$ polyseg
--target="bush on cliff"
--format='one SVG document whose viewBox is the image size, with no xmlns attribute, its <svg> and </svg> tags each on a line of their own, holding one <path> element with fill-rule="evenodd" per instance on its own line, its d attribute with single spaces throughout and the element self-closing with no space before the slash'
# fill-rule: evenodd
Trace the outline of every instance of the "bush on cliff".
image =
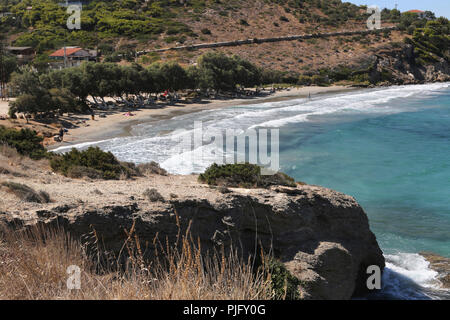
<svg viewBox="0 0 450 320">
<path fill-rule="evenodd" d="M 143 194 L 143 196 L 149 200 L 151 202 L 165 202 L 165 201 L 164 197 L 155 189 L 154 188 L 150 189 L 147 189 Z"/>
<path fill-rule="evenodd" d="M 168 173 L 167 172 L 165 169 L 161 168 L 159 164 L 153 161 L 149 163 L 139 164 L 137 167 L 137 169 L 141 175 L 148 175 L 155 174 L 165 176 L 167 176 Z"/>
<path fill-rule="evenodd" d="M 409 43 L 415 45 L 415 53 L 418 57 L 418 60 L 427 63 L 431 63 L 439 61 L 439 57 L 443 58 L 448 61 L 450 60 L 450 21 L 445 18 L 440 18 L 434 21 L 428 21 L 424 27 L 415 29 L 413 35 L 412 39 L 405 40 Z"/>
<path fill-rule="evenodd" d="M 50 197 L 47 192 L 41 191 L 37 192 L 29 186 L 23 184 L 12 182 L 4 182 L 0 185 L 5 188 L 16 196 L 23 201 L 27 202 L 44 203 L 50 203 Z"/>
<path fill-rule="evenodd" d="M 124 176 L 127 177 L 136 176 L 137 172 L 133 164 L 119 162 L 112 153 L 103 151 L 97 147 L 91 147 L 86 150 L 80 151 L 74 148 L 70 152 L 60 155 L 53 155 L 51 158 L 50 163 L 52 170 L 74 178 L 88 177 L 92 178 L 113 179 L 119 179 Z"/>
<path fill-rule="evenodd" d="M 230 187 L 259 188 L 258 187 L 266 188 L 272 185 L 279 185 L 292 187 L 296 186 L 295 180 L 284 173 L 278 172 L 271 175 L 261 175 L 261 168 L 257 165 L 246 163 L 241 163 L 239 164 L 232 164 L 222 165 L 212 164 L 204 173 L 199 176 L 199 181 L 211 185 L 216 185 Z"/>
<path fill-rule="evenodd" d="M 19 154 L 23 155 L 28 156 L 33 159 L 40 159 L 46 156 L 46 151 L 42 144 L 43 138 L 38 136 L 36 132 L 28 129 L 24 129 L 18 130 L 5 128 L 4 126 L 0 126 L 0 143 L 16 149 Z"/>
<path fill-rule="evenodd" d="M 267 279 L 270 280 L 271 287 L 273 300 L 299 300 L 299 289 L 300 281 L 289 272 L 286 268 L 283 263 L 273 258 L 269 258 L 265 263 L 264 267 Z"/>
</svg>

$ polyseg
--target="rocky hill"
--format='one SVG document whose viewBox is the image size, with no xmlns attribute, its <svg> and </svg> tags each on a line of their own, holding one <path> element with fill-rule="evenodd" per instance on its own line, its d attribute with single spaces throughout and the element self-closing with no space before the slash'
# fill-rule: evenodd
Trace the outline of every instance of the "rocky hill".
<svg viewBox="0 0 450 320">
<path fill-rule="evenodd" d="M 247 45 L 209 49 L 154 52 L 162 48 L 248 39 L 284 37 L 292 35 L 314 34 L 361 30 L 367 30 L 368 8 L 337 0 L 330 1 L 316 0 L 243 0 L 222 1 L 218 0 L 154 1 L 135 0 L 121 1 L 83 1 L 80 30 L 67 31 L 66 22 L 68 15 L 57 0 L 38 0 L 12 1 L 0 0 L 0 11 L 9 13 L 0 18 L 0 31 L 6 35 L 8 43 L 17 46 L 31 46 L 36 49 L 37 55 L 33 63 L 38 68 L 47 65 L 49 53 L 64 45 L 74 45 L 97 50 L 101 53 L 103 61 L 129 63 L 134 61 L 146 65 L 156 62 L 175 61 L 184 66 L 193 65 L 201 55 L 210 50 L 220 51 L 230 55 L 235 54 L 267 70 L 277 70 L 292 74 L 292 78 L 296 80 L 299 75 L 320 75 L 331 78 L 333 73 L 342 73 L 341 68 L 351 68 L 355 75 L 336 78 L 355 83 L 372 83 L 368 80 L 382 76 L 383 81 L 394 83 L 411 83 L 411 75 L 395 77 L 404 70 L 382 70 L 379 75 L 368 75 L 362 67 L 374 61 L 379 51 L 391 51 L 395 54 L 397 47 L 406 45 L 405 40 L 420 36 L 420 30 L 428 21 L 436 18 L 433 13 L 427 12 L 427 19 L 411 14 L 403 14 L 396 10 L 382 10 L 382 28 L 396 26 L 396 30 L 382 31 L 367 35 L 347 35 L 328 37 L 318 37 L 273 43 L 252 43 Z M 425 56 L 432 59 L 417 61 L 409 57 L 409 63 L 421 66 L 435 65 L 441 58 L 448 66 L 448 57 L 433 39 L 431 45 L 421 46 L 414 42 L 412 51 L 416 57 Z M 416 82 L 443 78 L 437 74 L 431 75 L 435 68 L 424 67 L 428 70 L 412 72 Z M 438 41 L 448 48 L 448 26 L 438 32 L 445 38 Z M 434 52 L 435 58 L 428 54 L 437 47 L 440 52 Z M 151 52 L 137 58 L 136 52 Z M 429 34 L 424 37 L 432 40 L 433 35 Z M 374 70 L 378 67 L 370 64 Z"/>
<path fill-rule="evenodd" d="M 67 14 L 64 7 L 57 5 L 61 1 L 44 0 L 8 1 L 2 0 L 3 10 L 13 14 L 2 17 L 1 29 L 9 34 L 8 41 L 15 46 L 33 46 L 37 51 L 40 63 L 45 62 L 49 53 L 63 45 L 77 45 L 100 50 L 104 57 L 116 61 L 123 58 L 134 59 L 134 51 L 198 43 L 285 36 L 298 34 L 358 30 L 367 30 L 366 22 L 368 15 L 365 8 L 348 3 L 343 3 L 339 0 L 331 1 L 310 0 L 306 1 L 243 0 L 221 1 L 200 0 L 182 1 L 146 1 L 140 0 L 118 1 L 83 1 L 83 8 L 81 20 L 81 30 L 66 31 Z M 228 54 L 238 54 L 262 65 L 282 70 L 299 71 L 349 59 L 367 47 L 388 41 L 401 41 L 402 34 L 395 32 L 387 38 L 373 37 L 344 37 L 325 42 L 318 40 L 288 43 L 255 45 L 225 50 Z M 194 63 L 197 58 L 203 51 L 160 54 L 151 54 L 141 58 L 142 62 L 149 63 L 156 61 L 173 60 L 188 64 Z M 398 20 L 397 14 L 386 11 L 383 16 L 383 27 L 392 26 L 394 21 Z"/>
</svg>

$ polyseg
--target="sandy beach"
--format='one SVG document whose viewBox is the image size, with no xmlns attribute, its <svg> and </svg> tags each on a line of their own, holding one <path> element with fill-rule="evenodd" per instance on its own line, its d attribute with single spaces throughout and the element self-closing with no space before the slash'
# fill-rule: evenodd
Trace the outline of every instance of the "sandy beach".
<svg viewBox="0 0 450 320">
<path fill-rule="evenodd" d="M 134 116 L 126 116 L 128 110 L 108 111 L 101 111 L 97 112 L 93 121 L 89 115 L 81 115 L 71 116 L 70 119 L 63 119 L 77 124 L 77 127 L 68 131 L 64 137 L 64 142 L 54 144 L 49 148 L 52 149 L 76 143 L 100 140 L 120 136 L 126 136 L 130 134 L 129 130 L 131 126 L 146 122 L 157 121 L 161 119 L 170 118 L 178 115 L 212 109 L 224 108 L 238 105 L 259 103 L 273 101 L 278 101 L 309 96 L 314 97 L 314 95 L 352 90 L 356 89 L 348 86 L 342 86 L 320 87 L 313 86 L 311 87 L 293 88 L 276 92 L 276 93 L 263 97 L 252 97 L 239 99 L 221 100 L 205 100 L 200 103 L 184 104 L 181 103 L 174 105 L 157 108 L 139 109 L 130 111 Z"/>
</svg>

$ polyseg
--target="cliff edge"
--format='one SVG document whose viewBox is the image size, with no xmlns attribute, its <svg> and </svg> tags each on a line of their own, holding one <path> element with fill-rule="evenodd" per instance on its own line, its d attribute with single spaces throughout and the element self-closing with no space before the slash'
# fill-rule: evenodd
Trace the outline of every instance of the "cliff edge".
<svg viewBox="0 0 450 320">
<path fill-rule="evenodd" d="M 0 222 L 10 226 L 27 226 L 41 224 L 63 227 L 73 235 L 82 239 L 94 230 L 106 249 L 116 253 L 121 249 L 127 237 L 124 229 L 130 230 L 133 224 L 141 242 L 148 246 L 146 252 L 151 256 L 154 238 L 174 244 L 180 228 L 183 233 L 189 226 L 193 239 L 200 239 L 203 250 L 233 246 L 239 249 L 244 256 L 257 256 L 261 249 L 272 252 L 300 282 L 299 292 L 302 299 L 347 299 L 366 291 L 366 270 L 369 265 L 377 265 L 384 269 L 385 261 L 374 235 L 370 230 L 367 216 L 354 198 L 325 188 L 300 184 L 296 187 L 273 186 L 268 189 L 223 189 L 197 183 L 197 176 L 166 176 L 152 175 L 131 180 L 113 181 L 69 179 L 52 173 L 35 164 L 32 177 L 29 171 L 17 172 L 18 168 L 10 168 L 0 173 L 0 181 L 25 184 L 35 190 L 41 190 L 50 196 L 50 203 L 33 203 L 20 200 L 4 186 L 0 187 Z M 143 194 L 148 187 L 158 189 L 159 196 L 152 200 Z"/>
</svg>

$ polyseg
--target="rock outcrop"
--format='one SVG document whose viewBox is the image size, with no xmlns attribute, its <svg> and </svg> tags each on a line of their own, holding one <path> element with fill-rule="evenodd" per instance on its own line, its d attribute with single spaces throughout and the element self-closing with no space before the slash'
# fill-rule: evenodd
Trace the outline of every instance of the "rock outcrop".
<svg viewBox="0 0 450 320">
<path fill-rule="evenodd" d="M 431 269 L 432 269 L 439 273 L 439 277 L 438 278 L 442 285 L 442 288 L 445 289 L 450 290 L 450 258 L 443 257 L 433 253 L 427 252 L 422 252 L 420 253 L 430 264 Z"/>
<path fill-rule="evenodd" d="M 244 256 L 258 255 L 260 249 L 269 250 L 286 265 L 289 271 L 301 281 L 300 294 L 303 299 L 348 299 L 357 294 L 364 293 L 366 286 L 366 268 L 371 265 L 385 266 L 384 258 L 374 235 L 370 230 L 367 215 L 352 197 L 324 188 L 313 186 L 300 186 L 296 188 L 274 187 L 270 189 L 232 189 L 230 193 L 224 194 L 215 189 L 196 184 L 196 187 L 182 186 L 190 191 L 195 190 L 193 194 L 180 196 L 164 202 L 151 203 L 145 199 L 127 195 L 127 200 L 105 202 L 106 195 L 101 203 L 89 203 L 75 200 L 43 205 L 36 208 L 28 207 L 21 210 L 0 213 L 0 221 L 11 226 L 41 224 L 62 226 L 72 234 L 83 239 L 94 230 L 106 249 L 118 253 L 126 238 L 125 229 L 129 230 L 133 224 L 141 242 L 149 247 L 145 250 L 151 258 L 154 238 L 174 244 L 180 227 L 183 233 L 189 225 L 192 237 L 201 241 L 202 248 L 210 250 L 221 246 L 238 248 Z M 177 189 L 174 185 L 169 190 Z"/>
<path fill-rule="evenodd" d="M 392 47 L 392 45 L 387 48 L 376 51 L 369 59 L 372 65 L 369 75 L 371 83 L 377 83 L 384 81 L 386 85 L 395 84 L 414 84 L 438 82 L 450 81 L 450 65 L 444 58 L 436 57 L 437 61 L 431 64 L 423 65 L 418 64 L 413 45 L 407 44 L 400 44 L 396 47 Z"/>
</svg>

